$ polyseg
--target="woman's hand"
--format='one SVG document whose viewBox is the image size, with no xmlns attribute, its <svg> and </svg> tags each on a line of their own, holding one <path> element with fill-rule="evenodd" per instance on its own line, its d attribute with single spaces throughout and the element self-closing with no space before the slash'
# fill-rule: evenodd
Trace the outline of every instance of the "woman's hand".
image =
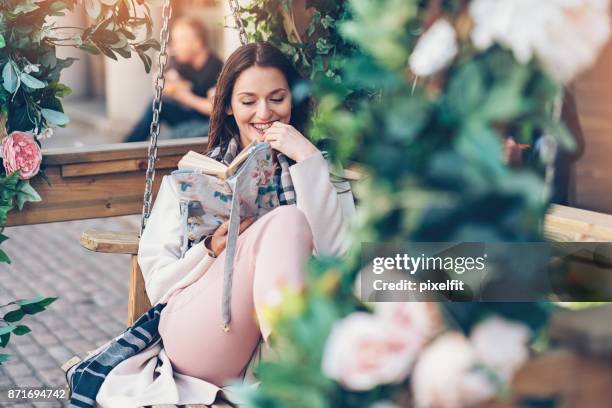
<svg viewBox="0 0 612 408">
<path fill-rule="evenodd" d="M 318 149 L 303 135 L 292 126 L 279 122 L 274 122 L 272 126 L 266 130 L 264 134 L 259 140 L 269 142 L 272 148 L 282 153 L 296 162 L 300 162 L 310 157 L 318 152 Z"/>
<path fill-rule="evenodd" d="M 220 225 L 210 238 L 210 245 L 209 249 L 214 252 L 215 256 L 219 256 L 220 253 L 225 249 L 226 245 L 227 237 L 229 226 L 229 220 Z M 255 217 L 247 217 L 241 221 L 239 229 L 239 234 L 245 230 L 255 221 Z"/>
</svg>

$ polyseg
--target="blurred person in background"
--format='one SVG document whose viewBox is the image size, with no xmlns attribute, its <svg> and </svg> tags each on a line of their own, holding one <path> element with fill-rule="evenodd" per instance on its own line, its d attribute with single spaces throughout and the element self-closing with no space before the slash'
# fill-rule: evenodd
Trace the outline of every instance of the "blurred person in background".
<svg viewBox="0 0 612 408">
<path fill-rule="evenodd" d="M 182 129 L 192 123 L 199 128 L 201 133 L 207 134 L 209 116 L 211 112 L 215 85 L 223 63 L 212 51 L 208 46 L 205 27 L 200 21 L 187 17 L 181 17 L 173 22 L 171 30 L 170 53 L 171 58 L 165 75 L 166 81 L 163 96 L 163 105 L 160 115 L 160 121 L 175 129 L 180 124 Z M 123 142 L 130 142 L 144 141 L 148 139 L 153 115 L 150 103 L 141 118 Z"/>
</svg>

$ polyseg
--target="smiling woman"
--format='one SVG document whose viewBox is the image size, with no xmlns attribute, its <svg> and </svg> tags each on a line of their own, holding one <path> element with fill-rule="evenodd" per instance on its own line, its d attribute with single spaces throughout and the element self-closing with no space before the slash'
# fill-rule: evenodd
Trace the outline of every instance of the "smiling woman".
<svg viewBox="0 0 612 408">
<path fill-rule="evenodd" d="M 267 44 L 257 43 L 241 47 L 229 57 L 219 78 L 213 111 L 208 155 L 227 164 L 245 147 L 255 141 L 270 142 L 275 157 L 274 184 L 280 206 L 255 220 L 246 219 L 241 224 L 237 244 L 231 302 L 232 317 L 229 331 L 222 331 L 219 309 L 222 304 L 222 276 L 225 263 L 228 228 L 223 223 L 210 238 L 192 246 L 190 252 L 202 255 L 208 251 L 208 266 L 206 274 L 189 285 L 167 294 L 167 308 L 162 311 L 159 329 L 168 357 L 177 371 L 220 385 L 239 375 L 251 356 L 260 336 L 266 340 L 272 330 L 262 312 L 267 298 L 281 285 L 300 287 L 303 281 L 305 263 L 312 252 L 340 256 L 345 252 L 346 224 L 354 206 L 351 194 L 342 203 L 329 178 L 329 170 L 321 152 L 302 134 L 307 116 L 308 101 L 293 100 L 291 90 L 300 77 L 279 50 Z M 153 288 L 166 278 L 152 268 L 161 258 L 159 250 L 153 248 L 151 237 L 158 241 L 160 235 L 175 240 L 174 231 L 165 231 L 168 214 L 176 211 L 163 186 L 149 223 L 141 240 L 139 258 L 149 293 L 154 303 Z"/>
<path fill-rule="evenodd" d="M 298 142 L 301 148 L 305 148 L 307 140 L 304 135 L 310 108 L 310 98 L 296 99 L 291 91 L 303 81 L 296 70 L 279 50 L 267 44 L 253 43 L 241 47 L 230 56 L 225 64 L 219 79 L 214 102 L 215 108 L 212 114 L 208 148 L 210 150 L 227 144 L 231 138 L 238 136 L 242 148 L 254 140 L 263 140 L 265 131 L 277 122 L 291 125 L 300 135 L 303 140 Z"/>
<path fill-rule="evenodd" d="M 189 242 L 183 252 L 183 222 L 192 216 L 180 201 L 170 178 L 163 177 L 153 209 L 139 243 L 138 259 L 153 312 L 159 313 L 158 332 L 162 342 L 127 359 L 109 373 L 96 398 L 100 406 L 137 405 L 141 402 L 161 401 L 184 404 L 194 401 L 211 402 L 224 384 L 243 375 L 261 340 L 267 341 L 272 332 L 270 317 L 265 312 L 267 303 L 276 297 L 281 286 L 299 290 L 303 287 L 306 264 L 311 255 L 340 257 L 346 254 L 348 246 L 348 224 L 354 213 L 354 203 L 348 182 L 331 183 L 328 165 L 322 154 L 304 135 L 309 103 L 307 99 L 297 101 L 292 90 L 301 78 L 280 51 L 267 44 L 256 43 L 242 46 L 227 59 L 219 79 L 213 109 L 208 156 L 228 164 L 252 141 L 266 141 L 271 145 L 274 161 L 270 188 L 264 195 L 275 202 L 273 209 L 241 222 L 235 245 L 228 244 L 228 226 L 222 223 L 209 238 Z M 155 381 L 146 367 L 158 367 L 161 361 L 162 371 Z M 225 281 L 226 262 L 233 265 L 231 277 Z M 124 373 L 127 368 L 134 376 L 133 381 L 126 381 Z M 134 384 L 144 385 L 134 390 Z M 224 296 L 228 289 L 232 296 Z"/>
</svg>

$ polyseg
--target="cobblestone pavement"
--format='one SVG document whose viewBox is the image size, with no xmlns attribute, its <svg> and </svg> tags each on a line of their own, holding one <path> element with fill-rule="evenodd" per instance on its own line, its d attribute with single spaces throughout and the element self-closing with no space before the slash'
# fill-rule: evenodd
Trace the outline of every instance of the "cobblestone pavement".
<svg viewBox="0 0 612 408">
<path fill-rule="evenodd" d="M 111 218 L 6 228 L 5 233 L 10 239 L 1 245 L 13 262 L 9 265 L 0 263 L 0 305 L 18 299 L 32 298 L 38 295 L 59 297 L 45 312 L 25 317 L 21 322 L 31 328 L 32 332 L 22 336 L 11 336 L 8 347 L 0 352 L 10 354 L 10 360 L 0 366 L 0 389 L 7 389 L 14 386 L 63 387 L 66 379 L 60 365 L 74 355 L 82 356 L 117 335 L 124 329 L 127 315 L 127 294 L 129 279 L 129 255 L 93 253 L 79 246 L 79 237 L 82 231 L 89 228 L 116 230 L 137 229 L 139 216 Z M 56 402 L 11 404 L 0 401 L 0 407 L 46 407 L 67 406 L 67 402 Z M 8 307 L 1 312 L 7 313 Z"/>
</svg>

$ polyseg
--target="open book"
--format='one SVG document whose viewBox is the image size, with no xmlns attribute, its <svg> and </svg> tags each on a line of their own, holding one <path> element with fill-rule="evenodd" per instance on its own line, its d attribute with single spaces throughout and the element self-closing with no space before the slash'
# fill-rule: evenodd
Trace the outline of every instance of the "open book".
<svg viewBox="0 0 612 408">
<path fill-rule="evenodd" d="M 230 219 L 230 215 L 237 215 L 232 219 L 237 223 L 245 217 L 254 217 L 258 218 L 279 205 L 277 190 L 277 181 L 274 176 L 274 163 L 272 157 L 272 150 L 268 142 L 252 144 L 239 153 L 229 166 L 223 164 L 207 156 L 191 151 L 179 161 L 179 168 L 170 175 L 175 193 L 179 202 L 183 228 L 183 253 L 192 245 L 201 241 L 204 237 L 213 233 L 221 223 Z"/>
<path fill-rule="evenodd" d="M 240 166 L 249 156 L 252 152 L 257 143 L 252 143 L 241 151 L 228 166 L 210 157 L 190 150 L 178 163 L 178 168 L 181 170 L 189 170 L 218 177 L 219 179 L 224 180 L 235 174 Z"/>
</svg>

